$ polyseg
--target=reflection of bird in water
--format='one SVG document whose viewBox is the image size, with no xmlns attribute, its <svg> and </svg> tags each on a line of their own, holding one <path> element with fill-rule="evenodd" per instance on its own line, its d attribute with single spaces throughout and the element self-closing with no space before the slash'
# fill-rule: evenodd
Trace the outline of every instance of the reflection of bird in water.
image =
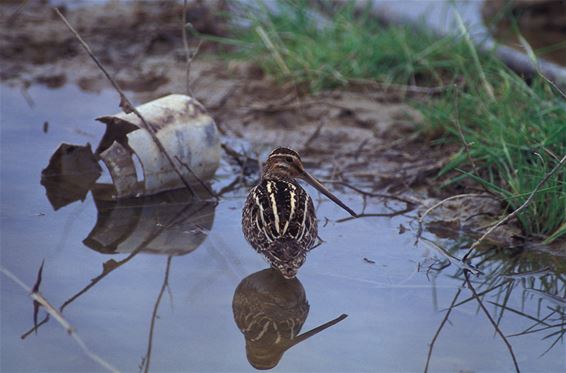
<svg viewBox="0 0 566 373">
<path fill-rule="evenodd" d="M 278 272 L 270 268 L 255 273 L 243 279 L 236 289 L 233 300 L 233 311 L 236 324 L 245 337 L 247 358 L 251 365 L 257 369 L 270 369 L 276 366 L 285 352 L 290 348 L 346 318 L 345 314 L 331 321 L 300 335 L 298 335 L 308 315 L 309 307 L 304 289 L 300 281 L 296 278 L 289 280 L 284 279 Z"/>
<path fill-rule="evenodd" d="M 330 192 L 316 179 L 305 170 L 299 155 L 295 151 L 285 148 L 277 148 L 269 156 L 264 167 L 260 183 L 251 190 L 247 198 L 243 211 L 242 225 L 245 238 L 253 247 L 256 251 L 265 255 L 271 266 L 279 270 L 285 278 L 293 278 L 305 260 L 307 252 L 314 246 L 318 234 L 316 217 L 312 200 L 303 188 L 296 182 L 295 178 L 302 178 L 352 215 L 357 216 L 354 212 Z"/>
</svg>

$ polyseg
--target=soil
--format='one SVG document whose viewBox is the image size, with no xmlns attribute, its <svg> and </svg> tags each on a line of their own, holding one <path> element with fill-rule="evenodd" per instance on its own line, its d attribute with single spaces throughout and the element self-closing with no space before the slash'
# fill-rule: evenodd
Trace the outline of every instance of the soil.
<svg viewBox="0 0 566 373">
<path fill-rule="evenodd" d="M 402 92 L 388 92 L 364 86 L 306 96 L 302 89 L 291 82 L 283 84 L 268 77 L 254 63 L 228 61 L 224 58 L 227 47 L 205 41 L 191 66 L 191 89 L 214 117 L 227 143 L 244 140 L 247 145 L 246 156 L 251 159 L 259 159 L 275 146 L 286 146 L 296 149 L 304 159 L 305 165 L 322 179 L 336 184 L 334 188 L 344 188 L 343 183 L 368 191 L 385 192 L 407 198 L 424 210 L 448 195 L 470 192 L 462 186 L 441 190 L 436 176 L 440 168 L 448 162 L 452 148 L 431 146 L 419 129 L 421 114 L 405 103 Z M 182 2 L 161 1 L 141 2 L 126 4 L 111 1 L 106 4 L 61 10 L 124 90 L 138 104 L 172 93 L 186 93 L 186 65 L 181 30 Z M 20 86 L 24 89 L 33 83 L 55 88 L 75 83 L 81 90 L 95 92 L 112 87 L 74 37 L 47 4 L 30 2 L 21 10 L 19 2 L 0 4 L 1 18 L 0 78 L 3 84 Z M 463 227 L 472 234 L 501 214 L 500 202 L 484 198 L 478 203 L 468 198 L 464 215 L 459 201 L 443 207 L 444 213 L 432 218 L 455 228 L 455 234 L 461 234 Z M 229 29 L 222 14 L 229 9 L 223 1 L 194 1 L 189 4 L 187 18 L 199 32 L 225 37 Z M 516 243 L 517 229 L 499 229 L 500 234 L 493 235 L 500 244 Z M 189 44 L 194 47 L 199 43 L 197 39 L 189 35 Z M 226 154 L 227 159 L 232 161 L 233 155 Z"/>
</svg>

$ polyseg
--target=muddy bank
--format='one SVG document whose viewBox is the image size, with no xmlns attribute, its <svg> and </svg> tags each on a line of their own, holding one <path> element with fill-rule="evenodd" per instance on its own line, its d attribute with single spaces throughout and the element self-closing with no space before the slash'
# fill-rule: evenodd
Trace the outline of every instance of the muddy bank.
<svg viewBox="0 0 566 373">
<path fill-rule="evenodd" d="M 240 173 L 241 159 L 260 160 L 276 145 L 290 146 L 301 153 L 307 166 L 337 190 L 351 190 L 353 186 L 362 199 L 373 198 L 371 193 L 377 191 L 405 199 L 406 209 L 393 209 L 390 215 L 421 212 L 446 196 L 460 193 L 479 192 L 463 185 L 441 190 L 442 179 L 435 178 L 439 170 L 450 161 L 453 150 L 446 146 L 431 146 L 427 137 L 419 131 L 420 114 L 404 102 L 408 97 L 406 92 L 392 90 L 386 91 L 370 86 L 352 86 L 347 90 L 324 92 L 317 95 L 305 95 L 303 87 L 273 81 L 252 63 L 228 62 L 224 60 L 225 47 L 205 41 L 191 69 L 192 87 L 197 99 L 209 109 L 224 136 L 224 140 L 237 154 L 228 152 L 223 157 L 234 166 L 235 176 Z M 65 14 L 122 87 L 138 104 L 173 93 L 184 93 L 186 73 L 181 28 L 182 5 L 169 2 L 153 2 L 130 5 L 111 2 L 105 5 L 66 9 Z M 3 19 L 0 35 L 5 41 L 0 55 L 1 79 L 5 84 L 21 87 L 23 93 L 32 83 L 56 88 L 66 84 L 74 84 L 84 91 L 95 93 L 111 87 L 67 29 L 45 4 L 29 4 L 17 16 Z M 436 211 L 437 225 L 453 226 L 451 238 L 467 235 L 478 235 L 482 228 L 502 214 L 500 202 L 492 199 L 468 197 Z M 223 1 L 213 3 L 194 1 L 188 8 L 187 19 L 200 33 L 227 36 L 228 27 L 221 11 L 227 9 Z M 516 228 L 503 228 L 491 237 L 494 242 L 503 245 L 521 244 L 525 239 Z M 257 166 L 243 171 L 245 186 L 253 183 L 258 176 Z M 3 4 L 3 14 L 12 15 L 15 11 L 15 4 Z M 409 98 L 427 101 L 427 95 L 417 94 Z M 189 44 L 194 47 L 199 41 L 190 36 Z"/>
</svg>

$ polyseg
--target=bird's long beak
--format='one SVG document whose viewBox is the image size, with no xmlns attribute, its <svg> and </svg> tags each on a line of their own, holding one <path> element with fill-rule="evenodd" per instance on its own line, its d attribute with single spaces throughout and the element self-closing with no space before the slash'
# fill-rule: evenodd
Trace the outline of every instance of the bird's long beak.
<svg viewBox="0 0 566 373">
<path fill-rule="evenodd" d="M 335 203 L 341 207 L 349 213 L 354 217 L 357 217 L 357 214 L 345 204 L 334 195 L 315 178 L 311 175 L 304 169 L 301 177 L 320 192 L 322 193 Z"/>
</svg>

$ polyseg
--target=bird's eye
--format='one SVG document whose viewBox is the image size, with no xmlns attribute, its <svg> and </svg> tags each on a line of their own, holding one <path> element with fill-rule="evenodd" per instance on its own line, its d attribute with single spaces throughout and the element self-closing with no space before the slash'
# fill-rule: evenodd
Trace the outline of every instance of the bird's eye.
<svg viewBox="0 0 566 373">
<path fill-rule="evenodd" d="M 290 157 L 286 157 L 286 162 L 291 163 L 293 162 L 293 159 Z"/>
</svg>

